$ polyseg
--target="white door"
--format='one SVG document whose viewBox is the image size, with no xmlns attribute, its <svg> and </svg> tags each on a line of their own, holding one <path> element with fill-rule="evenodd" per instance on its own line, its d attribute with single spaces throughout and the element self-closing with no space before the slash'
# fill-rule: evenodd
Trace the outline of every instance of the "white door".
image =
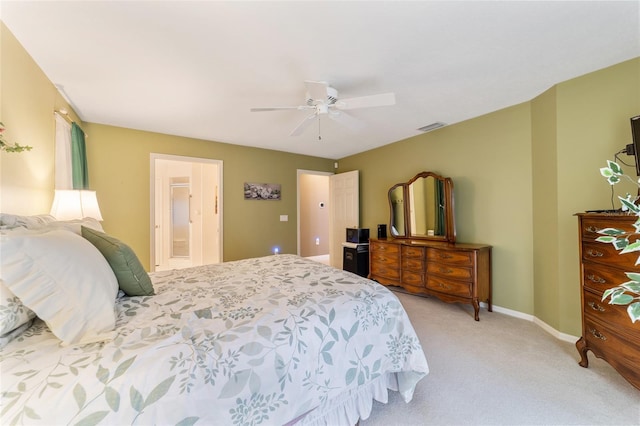
<svg viewBox="0 0 640 426">
<path fill-rule="evenodd" d="M 222 161 L 158 154 L 151 154 L 151 240 L 151 271 L 171 269 L 222 262 Z"/>
<path fill-rule="evenodd" d="M 330 227 L 331 231 L 330 236 L 330 265 L 341 270 L 343 266 L 343 248 L 342 243 L 346 241 L 346 228 L 355 228 L 359 227 L 359 170 L 332 175 L 330 177 Z"/>
</svg>

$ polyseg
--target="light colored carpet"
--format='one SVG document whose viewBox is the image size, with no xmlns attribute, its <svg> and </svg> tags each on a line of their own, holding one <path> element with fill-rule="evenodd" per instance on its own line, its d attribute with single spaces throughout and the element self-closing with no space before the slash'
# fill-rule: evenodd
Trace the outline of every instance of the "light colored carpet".
<svg viewBox="0 0 640 426">
<path fill-rule="evenodd" d="M 407 404 L 394 392 L 390 392 L 388 405 L 375 402 L 370 418 L 359 422 L 361 426 L 396 425 L 640 425 L 640 393 L 606 363 L 589 352 L 589 369 L 578 366 L 579 354 L 573 344 L 558 340 L 531 322 L 482 309 L 479 323 L 473 320 L 473 308 L 467 305 L 443 303 L 436 299 L 420 297 L 396 292 L 410 317 L 420 339 L 431 371 L 417 386 L 413 400 Z"/>
</svg>

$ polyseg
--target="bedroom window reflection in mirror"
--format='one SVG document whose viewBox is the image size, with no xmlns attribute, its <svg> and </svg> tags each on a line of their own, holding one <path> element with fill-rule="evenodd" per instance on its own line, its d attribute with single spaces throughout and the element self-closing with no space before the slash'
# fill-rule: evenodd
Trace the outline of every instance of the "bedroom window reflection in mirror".
<svg viewBox="0 0 640 426">
<path fill-rule="evenodd" d="M 390 188 L 388 195 L 390 207 L 390 233 L 395 238 L 405 238 L 447 241 L 451 243 L 455 242 L 455 226 L 453 206 L 453 184 L 451 179 L 432 172 L 425 171 L 418 174 L 407 182 L 397 184 Z"/>
<path fill-rule="evenodd" d="M 391 205 L 391 227 L 390 231 L 392 236 L 405 236 L 405 215 L 404 192 L 404 186 L 394 186 L 389 192 L 389 197 Z"/>
<path fill-rule="evenodd" d="M 190 186 L 188 177 L 175 177 L 171 179 L 170 189 L 171 199 L 171 257 L 190 257 Z"/>
<path fill-rule="evenodd" d="M 410 217 L 412 221 L 411 226 L 411 236 L 444 236 L 445 229 L 444 208 L 444 198 L 443 181 L 438 180 L 431 176 L 424 178 L 419 178 L 409 185 L 409 193 L 411 210 Z"/>
</svg>

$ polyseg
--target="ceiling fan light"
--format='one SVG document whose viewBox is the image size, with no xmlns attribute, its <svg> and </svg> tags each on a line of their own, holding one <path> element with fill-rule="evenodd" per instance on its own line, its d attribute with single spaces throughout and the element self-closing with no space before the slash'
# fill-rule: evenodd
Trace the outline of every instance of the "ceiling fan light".
<svg viewBox="0 0 640 426">
<path fill-rule="evenodd" d="M 362 124 L 353 117 L 334 110 L 350 110 L 355 109 L 395 105 L 395 93 L 386 93 L 356 97 L 339 99 L 337 90 L 326 83 L 321 81 L 312 81 L 308 80 L 304 82 L 307 90 L 305 101 L 306 105 L 278 107 L 270 107 L 252 108 L 249 110 L 253 112 L 266 111 L 272 111 L 292 109 L 312 111 L 314 112 L 306 117 L 290 134 L 290 136 L 297 136 L 301 134 L 303 130 L 309 126 L 311 121 L 319 120 L 321 115 L 327 115 L 332 119 L 346 125 L 355 130 L 362 129 Z"/>
<path fill-rule="evenodd" d="M 423 132 L 427 132 L 435 130 L 442 127 L 446 126 L 446 123 L 442 122 L 435 122 L 417 129 L 418 130 Z"/>
</svg>

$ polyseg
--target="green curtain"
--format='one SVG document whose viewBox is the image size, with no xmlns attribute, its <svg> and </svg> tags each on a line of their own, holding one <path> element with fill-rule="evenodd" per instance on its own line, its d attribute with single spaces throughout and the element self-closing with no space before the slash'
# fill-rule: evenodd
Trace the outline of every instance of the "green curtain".
<svg viewBox="0 0 640 426">
<path fill-rule="evenodd" d="M 434 190 L 434 195 L 435 201 L 437 208 L 436 223 L 435 230 L 435 235 L 444 235 L 445 225 L 444 199 L 443 182 L 439 180 L 435 180 L 436 184 Z"/>
<path fill-rule="evenodd" d="M 88 175 L 88 171 L 86 155 L 85 136 L 81 128 L 74 122 L 71 129 L 71 146 L 72 168 L 72 177 L 73 189 L 89 189 Z"/>
</svg>

